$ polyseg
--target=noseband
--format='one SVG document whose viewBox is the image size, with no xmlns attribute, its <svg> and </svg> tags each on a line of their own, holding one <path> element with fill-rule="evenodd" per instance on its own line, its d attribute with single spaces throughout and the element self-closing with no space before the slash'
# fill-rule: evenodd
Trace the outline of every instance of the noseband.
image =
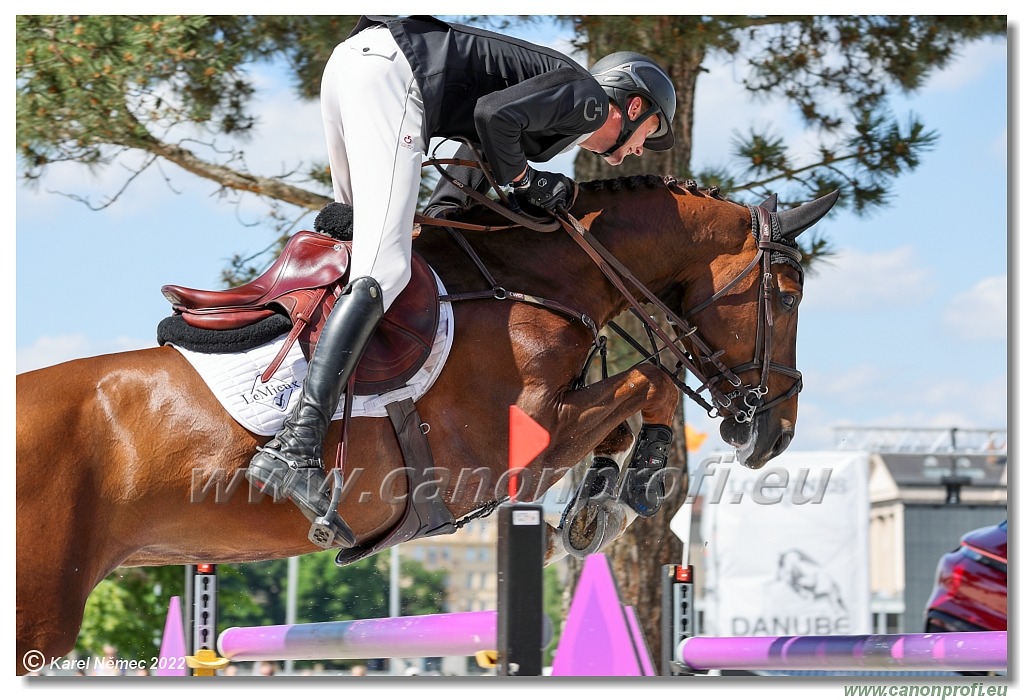
<svg viewBox="0 0 1024 700">
<path fill-rule="evenodd" d="M 776 262 L 788 264 L 803 272 L 800 266 L 801 253 L 781 234 L 776 216 L 763 206 L 751 207 L 752 233 L 757 242 L 757 253 L 744 269 L 722 289 L 681 317 L 673 312 L 641 283 L 577 221 L 563 209 L 559 217 L 567 231 L 595 262 L 609 280 L 627 299 L 630 310 L 644 326 L 652 349 L 648 349 L 614 322 L 607 324 L 666 374 L 689 397 L 704 408 L 712 418 L 729 416 L 741 424 L 752 421 L 756 413 L 773 407 L 802 391 L 802 374 L 794 368 L 772 362 L 774 323 L 771 301 L 774 281 L 770 266 Z M 687 320 L 718 301 L 750 274 L 759 271 L 758 314 L 754 355 L 751 361 L 731 368 L 720 361 L 725 349 L 714 351 L 698 332 L 698 328 Z M 628 289 L 625 280 L 641 291 L 643 297 L 662 312 L 675 331 L 674 338 L 650 315 Z M 790 389 L 765 404 L 769 380 L 772 371 L 795 379 Z M 692 389 L 679 376 L 685 369 L 703 383 L 698 389 Z M 759 383 L 755 385 L 744 383 L 739 374 L 760 369 Z M 661 363 L 660 354 L 667 350 L 678 359 L 673 371 Z M 702 397 L 705 390 L 711 395 L 711 404 Z M 733 388 L 728 393 L 720 387 L 724 383 Z M 692 348 L 692 352 L 683 345 L 684 341 Z M 659 348 L 656 340 L 664 344 Z"/>
</svg>

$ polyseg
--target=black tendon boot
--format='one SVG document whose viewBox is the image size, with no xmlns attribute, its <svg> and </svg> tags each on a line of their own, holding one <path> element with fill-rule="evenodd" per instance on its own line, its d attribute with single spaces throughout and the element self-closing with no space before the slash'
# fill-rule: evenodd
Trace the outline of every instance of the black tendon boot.
<svg viewBox="0 0 1024 700">
<path fill-rule="evenodd" d="M 382 292 L 376 281 L 369 277 L 361 277 L 350 283 L 336 303 L 325 325 L 309 365 L 299 398 L 292 413 L 274 438 L 258 451 L 251 461 L 245 477 L 261 491 L 276 498 L 289 497 L 313 524 L 309 534 L 311 542 L 325 549 L 333 546 L 354 547 L 356 537 L 332 506 L 331 487 L 327 482 L 321 455 L 328 427 L 347 383 L 383 314 Z"/>
<path fill-rule="evenodd" d="M 656 514 L 660 508 L 665 496 L 664 471 L 667 465 L 668 451 L 673 438 L 672 429 L 663 425 L 644 425 L 640 430 L 628 464 L 623 493 L 624 501 L 641 517 L 647 518 Z"/>
</svg>

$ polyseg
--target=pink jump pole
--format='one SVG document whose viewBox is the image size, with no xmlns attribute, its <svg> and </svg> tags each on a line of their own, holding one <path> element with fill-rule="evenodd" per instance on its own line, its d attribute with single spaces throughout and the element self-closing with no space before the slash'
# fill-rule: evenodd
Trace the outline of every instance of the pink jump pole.
<svg viewBox="0 0 1024 700">
<path fill-rule="evenodd" d="M 219 636 L 218 647 L 221 655 L 234 661 L 405 658 L 457 656 L 471 656 L 479 651 L 496 649 L 497 614 L 494 610 L 402 617 L 227 629 Z"/>
<path fill-rule="evenodd" d="M 762 637 L 696 637 L 684 639 L 678 647 L 677 659 L 693 670 L 896 670 L 1001 671 L 1007 669 L 1007 636 L 1005 632 L 977 632 L 844 636 Z"/>
</svg>

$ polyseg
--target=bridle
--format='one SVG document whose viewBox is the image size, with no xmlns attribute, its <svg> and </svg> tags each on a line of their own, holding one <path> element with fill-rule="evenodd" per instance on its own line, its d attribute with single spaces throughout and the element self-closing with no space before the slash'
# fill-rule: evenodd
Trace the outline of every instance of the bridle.
<svg viewBox="0 0 1024 700">
<path fill-rule="evenodd" d="M 762 206 L 750 207 L 752 215 L 752 234 L 757 240 L 758 252 L 744 270 L 725 287 L 689 312 L 691 317 L 719 299 L 730 289 L 759 266 L 760 270 L 760 283 L 758 294 L 757 330 L 754 355 L 751 361 L 730 369 L 728 375 L 723 373 L 704 380 L 708 385 L 726 380 L 737 389 L 725 395 L 725 408 L 732 407 L 731 414 L 739 422 L 748 422 L 758 410 L 767 410 L 787 400 L 802 390 L 802 374 L 795 368 L 773 362 L 774 318 L 772 306 L 774 277 L 771 273 L 771 265 L 776 262 L 791 265 L 802 275 L 801 254 L 798 249 L 784 238 L 779 230 L 777 216 Z M 765 403 L 771 371 L 794 379 L 789 390 Z M 748 371 L 760 369 L 760 383 L 756 386 L 738 384 L 738 375 Z M 735 408 L 736 399 L 743 399 L 743 407 Z"/>
<path fill-rule="evenodd" d="M 542 306 L 582 322 L 594 336 L 593 346 L 574 385 L 582 386 L 596 353 L 601 355 L 603 376 L 607 377 L 606 340 L 589 317 L 554 301 L 507 290 L 498 284 L 457 228 L 492 231 L 521 226 L 547 231 L 556 230 L 559 224 L 590 257 L 608 280 L 625 297 L 630 312 L 637 317 L 645 329 L 650 347 L 646 347 L 613 321 L 607 325 L 643 356 L 641 362 L 651 362 L 669 377 L 675 385 L 714 418 L 729 417 L 740 423 L 750 423 L 756 414 L 784 402 L 802 390 L 802 374 L 795 368 L 773 362 L 774 318 L 772 307 L 774 280 L 771 269 L 773 263 L 789 264 L 802 273 L 800 251 L 781 231 L 776 213 L 763 206 L 751 207 L 751 232 L 757 243 L 757 252 L 745 268 L 720 290 L 687 312 L 677 315 L 643 284 L 575 218 L 564 207 L 555 212 L 557 223 L 528 216 L 512 208 L 485 166 L 483 171 L 505 206 L 490 199 L 450 177 L 440 165 L 453 163 L 481 167 L 482 159 L 478 162 L 431 159 L 426 163 L 436 167 L 442 175 L 476 201 L 510 218 L 515 223 L 508 226 L 481 226 L 446 220 L 435 220 L 417 215 L 418 222 L 444 226 L 475 263 L 492 287 L 489 291 L 447 296 L 449 301 L 486 298 L 509 299 Z M 731 368 L 721 361 L 725 349 L 713 350 L 690 319 L 717 302 L 755 270 L 759 275 L 757 326 L 754 353 L 750 361 Z M 793 382 L 788 390 L 765 403 L 772 372 L 792 378 Z M 644 306 L 644 301 L 657 308 L 674 331 L 670 333 Z M 758 384 L 745 383 L 739 376 L 752 370 L 760 370 Z M 697 389 L 691 388 L 681 376 L 685 370 L 702 383 Z M 659 357 L 667 351 L 677 360 L 673 368 L 664 364 Z M 670 187 L 676 184 L 675 178 L 665 178 L 664 183 Z M 630 291 L 629 284 L 640 292 L 639 299 Z M 696 183 L 686 182 L 687 189 L 696 189 Z M 706 390 L 711 397 L 710 403 L 702 396 Z"/>
<path fill-rule="evenodd" d="M 608 325 L 631 345 L 670 377 L 679 388 L 713 417 L 730 417 L 740 423 L 750 422 L 758 411 L 766 410 L 787 400 L 802 390 L 802 374 L 794 368 L 773 362 L 774 318 L 772 307 L 772 294 L 775 286 L 771 268 L 772 262 L 783 262 L 800 269 L 801 253 L 781 236 L 775 215 L 763 206 L 749 207 L 752 214 L 752 232 L 757 242 L 757 252 L 747 266 L 719 291 L 681 316 L 673 312 L 641 283 L 565 209 L 558 212 L 563 226 L 626 299 L 631 313 L 639 319 L 647 332 L 651 348 L 647 348 L 612 321 Z M 753 358 L 749 362 L 733 367 L 726 366 L 721 360 L 724 350 L 712 350 L 690 319 L 722 298 L 756 269 L 759 273 L 757 331 Z M 788 390 L 765 404 L 772 371 L 795 379 Z M 661 312 L 675 332 L 671 336 L 629 290 L 626 281 L 640 291 L 643 298 Z M 739 374 L 760 369 L 759 384 L 744 383 Z M 694 390 L 679 377 L 685 369 L 702 384 Z M 665 350 L 676 357 L 676 366 L 671 370 L 658 359 Z M 710 403 L 701 396 L 705 390 L 711 395 Z M 727 392 L 720 387 L 724 383 L 733 388 Z"/>
<path fill-rule="evenodd" d="M 802 277 L 801 254 L 794 244 L 781 233 L 776 214 L 763 206 L 749 207 L 752 215 L 752 234 L 757 241 L 757 253 L 747 266 L 730 283 L 706 300 L 689 311 L 688 316 L 692 317 L 721 298 L 741 280 L 759 268 L 757 327 L 753 360 L 701 380 L 708 388 L 726 380 L 735 389 L 716 401 L 716 407 L 707 410 L 711 416 L 728 414 L 741 423 L 750 421 L 756 412 L 772 408 L 799 393 L 803 389 L 802 374 L 796 368 L 773 362 L 774 318 L 772 303 L 775 286 L 771 268 L 773 263 L 787 264 L 795 268 Z M 765 403 L 772 371 L 794 379 L 788 390 Z M 751 370 L 760 370 L 760 382 L 755 386 L 741 383 L 738 375 Z"/>
</svg>

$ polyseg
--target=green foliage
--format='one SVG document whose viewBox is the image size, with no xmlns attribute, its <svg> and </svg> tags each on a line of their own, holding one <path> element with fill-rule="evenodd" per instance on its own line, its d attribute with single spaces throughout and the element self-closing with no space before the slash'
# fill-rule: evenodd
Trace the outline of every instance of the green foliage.
<svg viewBox="0 0 1024 700">
<path fill-rule="evenodd" d="M 551 641 L 544 651 L 544 666 L 551 665 L 555 651 L 557 650 L 566 612 L 564 608 L 564 587 L 559 572 L 560 567 L 553 565 L 544 568 L 543 573 L 544 598 L 543 603 L 543 610 L 551 622 L 552 626 L 552 637 Z"/>
<path fill-rule="evenodd" d="M 170 566 L 141 569 L 118 569 L 98 585 L 87 601 L 82 628 L 75 649 L 80 657 L 101 655 L 104 645 L 111 644 L 119 650 L 119 658 L 131 660 L 148 660 L 157 654 L 171 596 L 182 596 L 184 589 L 184 568 Z"/>
<path fill-rule="evenodd" d="M 797 165 L 789 156 L 787 144 L 756 129 L 734 140 L 735 155 L 745 167 L 745 175 L 756 179 L 736 187 L 766 194 L 783 182 L 794 187 L 791 195 L 782 199 L 789 205 L 838 187 L 843 191 L 842 203 L 861 213 L 890 204 L 893 180 L 918 166 L 924 153 L 933 148 L 939 137 L 912 114 L 903 123 L 888 111 L 888 97 L 893 92 L 908 93 L 922 86 L 929 74 L 948 65 L 963 44 L 983 36 L 1006 35 L 1006 17 L 854 16 L 816 16 L 760 25 L 745 30 L 749 40 L 741 54 L 751 70 L 742 85 L 755 96 L 777 96 L 788 100 L 810 129 L 816 130 L 823 139 L 816 158 Z"/>
<path fill-rule="evenodd" d="M 101 17 L 22 15 L 17 17 L 17 142 L 29 178 L 38 177 L 47 164 L 67 159 L 92 164 L 111 162 L 125 148 L 143 148 L 156 137 L 149 131 L 164 131 L 184 122 L 227 133 L 248 132 L 256 120 L 245 108 L 254 90 L 240 66 L 254 57 L 244 38 L 251 32 L 251 18 L 107 16 Z"/>
<path fill-rule="evenodd" d="M 335 47 L 350 34 L 359 16 L 329 16 L 317 15 L 309 16 L 275 15 L 270 16 L 259 16 L 252 18 L 261 41 L 259 54 L 267 58 L 281 56 L 286 60 L 293 75 L 293 82 L 300 97 L 304 99 L 319 99 L 320 84 L 324 68 Z"/>
<path fill-rule="evenodd" d="M 386 617 L 389 613 L 389 554 L 375 555 L 343 567 L 337 567 L 334 562 L 335 552 L 327 551 L 304 555 L 299 561 L 297 622 L 308 622 Z M 219 567 L 222 606 L 221 619 L 225 626 L 241 626 L 283 624 L 285 620 L 287 559 Z M 417 562 L 404 559 L 401 566 L 402 615 L 416 615 L 442 612 L 445 594 L 444 572 L 428 572 Z"/>
<path fill-rule="evenodd" d="M 751 76 L 744 80 L 744 86 L 753 93 L 783 94 L 795 104 L 809 126 L 829 130 L 838 129 L 849 121 L 846 113 L 857 115 L 882 107 L 891 89 L 910 92 L 921 87 L 928 76 L 949 64 L 962 44 L 981 37 L 1006 34 L 1006 18 L 1002 16 L 814 16 L 762 25 L 747 31 Z"/>
<path fill-rule="evenodd" d="M 736 50 L 737 44 L 734 33 L 738 25 L 743 26 L 745 19 L 726 16 L 674 15 L 666 16 L 644 15 L 584 15 L 580 16 L 563 16 L 563 20 L 571 25 L 575 33 L 574 46 L 595 60 L 602 55 L 619 51 L 638 51 L 656 58 L 667 65 L 670 56 L 698 47 L 703 51 L 710 48 L 731 51 Z"/>
<path fill-rule="evenodd" d="M 931 73 L 948 65 L 963 44 L 983 37 L 1007 35 L 1005 16 L 849 16 L 565 15 L 557 20 L 574 28 L 576 48 L 594 57 L 618 50 L 640 50 L 663 62 L 679 85 L 682 105 L 690 104 L 705 57 L 718 53 L 731 56 L 743 87 L 755 97 L 783 97 L 824 140 L 814 161 L 795 162 L 781 138 L 755 128 L 734 140 L 734 154 L 742 168 L 732 173 L 719 166 L 701 166 L 726 193 L 749 191 L 760 196 L 784 188 L 782 203 L 805 201 L 826 185 L 843 187 L 842 205 L 862 212 L 887 204 L 893 179 L 916 166 L 937 137 L 912 116 L 901 126 L 886 110 L 889 93 L 917 90 Z M 258 121 L 249 106 L 256 87 L 249 72 L 258 62 L 283 61 L 290 69 L 299 98 L 316 99 L 325 60 L 355 24 L 354 16 L 70 16 L 26 15 L 17 17 L 17 147 L 22 175 L 30 181 L 41 177 L 50 163 L 70 160 L 94 167 L 114 162 L 132 149 L 144 154 L 142 169 L 159 157 L 175 159 L 177 143 L 207 137 L 248 135 Z M 221 181 L 227 190 L 250 185 L 240 153 L 229 151 L 219 169 L 205 169 L 192 162 L 192 172 Z M 677 144 L 669 172 L 689 176 L 690 112 L 677 116 Z M 468 21 L 499 27 L 540 21 L 537 16 L 468 17 Z M 309 182 L 327 187 L 330 176 L 325 166 L 313 163 L 303 174 Z M 238 260 L 231 279 L 243 278 L 254 271 Z M 300 196 L 292 192 L 261 195 L 297 203 Z"/>
<path fill-rule="evenodd" d="M 131 166 L 140 171 L 159 157 L 177 159 L 180 143 L 214 139 L 219 136 L 247 137 L 259 120 L 250 107 L 256 87 L 250 71 L 260 62 L 283 60 L 292 69 L 300 96 L 310 99 L 318 95 L 320 74 L 334 46 L 347 35 L 357 18 L 350 16 L 147 16 L 113 15 L 85 16 L 21 15 L 17 16 L 16 76 L 16 142 L 22 176 L 30 182 L 41 178 L 50 164 L 71 160 L 94 168 L 111 164 L 134 150 L 144 155 L 144 164 Z M 313 165 L 305 175 L 315 183 L 329 184 L 326 166 Z M 222 155 L 231 169 L 245 168 L 241 154 L 230 150 Z M 229 171 L 193 169 L 195 173 L 227 178 Z"/>
</svg>

